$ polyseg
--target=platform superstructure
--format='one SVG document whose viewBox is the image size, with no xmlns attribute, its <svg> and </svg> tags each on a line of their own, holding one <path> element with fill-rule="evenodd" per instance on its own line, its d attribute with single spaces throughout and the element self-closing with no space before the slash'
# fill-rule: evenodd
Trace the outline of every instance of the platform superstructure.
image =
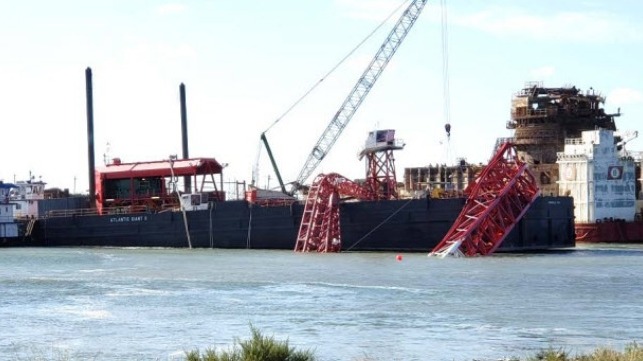
<svg viewBox="0 0 643 361">
<path fill-rule="evenodd" d="M 544 87 L 541 82 L 529 82 L 518 92 L 513 97 L 511 107 L 511 120 L 507 122 L 507 128 L 514 130 L 513 142 L 517 149 L 519 158 L 527 163 L 531 170 L 535 174 L 538 185 L 544 195 L 555 195 L 559 194 L 557 182 L 558 176 L 557 153 L 563 151 L 566 139 L 573 138 L 580 138 L 583 131 L 598 129 L 616 130 L 615 117 L 620 116 L 620 111 L 614 114 L 607 114 L 602 106 L 606 99 L 592 88 L 584 92 L 575 86 L 561 87 Z"/>
<path fill-rule="evenodd" d="M 515 131 L 512 141 L 516 145 L 519 157 L 528 163 L 544 195 L 571 196 L 574 200 L 575 233 L 577 241 L 604 242 L 643 242 L 643 223 L 641 219 L 641 158 L 638 153 L 625 150 L 626 143 L 638 136 L 638 131 L 617 129 L 615 118 L 622 115 L 619 107 L 615 113 L 609 113 L 603 108 L 606 98 L 592 88 L 584 92 L 574 86 L 555 88 L 544 87 L 541 83 L 528 83 L 512 99 L 511 118 L 506 127 Z"/>
</svg>

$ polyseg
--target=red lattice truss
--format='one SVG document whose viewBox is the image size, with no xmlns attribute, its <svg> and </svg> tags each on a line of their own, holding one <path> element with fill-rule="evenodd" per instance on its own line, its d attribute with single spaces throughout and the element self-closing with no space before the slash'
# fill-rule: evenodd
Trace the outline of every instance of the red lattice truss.
<svg viewBox="0 0 643 361">
<path fill-rule="evenodd" d="M 490 255 L 500 246 L 502 242 L 535 200 L 540 192 L 532 173 L 527 169 L 527 165 L 517 158 L 515 147 L 510 143 L 505 143 L 500 148 L 472 185 L 468 188 L 469 196 L 462 211 L 448 232 L 442 240 L 433 250 L 430 255 L 463 255 L 467 256 L 484 255 Z"/>
<path fill-rule="evenodd" d="M 371 190 L 356 183 L 336 173 L 318 175 L 315 179 L 309 190 L 304 209 L 302 220 L 294 250 L 300 252 L 308 252 L 312 251 L 323 252 L 339 252 L 341 248 L 341 237 L 339 217 L 339 202 L 342 196 L 347 196 L 370 201 L 376 197 Z"/>
</svg>

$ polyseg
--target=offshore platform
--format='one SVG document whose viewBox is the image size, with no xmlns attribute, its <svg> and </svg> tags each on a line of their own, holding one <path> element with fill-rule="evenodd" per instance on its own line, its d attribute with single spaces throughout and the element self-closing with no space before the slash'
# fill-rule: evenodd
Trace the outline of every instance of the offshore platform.
<svg viewBox="0 0 643 361">
<path fill-rule="evenodd" d="M 584 93 L 574 86 L 555 88 L 544 88 L 542 82 L 529 82 L 512 98 L 511 119 L 507 123 L 507 129 L 514 129 L 514 137 L 510 140 L 516 146 L 518 157 L 527 164 L 534 175 L 543 195 L 558 195 L 559 168 L 557 162 L 557 153 L 564 151 L 566 139 L 580 138 L 583 131 L 594 130 L 599 128 L 616 131 L 615 118 L 620 116 L 620 110 L 614 114 L 607 114 L 601 105 L 606 101 L 604 97 L 591 88 Z"/>
</svg>

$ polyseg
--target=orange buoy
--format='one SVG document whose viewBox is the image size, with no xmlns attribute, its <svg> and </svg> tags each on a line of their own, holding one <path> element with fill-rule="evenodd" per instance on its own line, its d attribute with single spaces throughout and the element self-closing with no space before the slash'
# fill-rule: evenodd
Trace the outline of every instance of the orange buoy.
<svg viewBox="0 0 643 361">
<path fill-rule="evenodd" d="M 402 257 L 403 259 L 402 255 L 398 254 L 397 256 L 396 254 L 396 260 L 398 261 L 402 261 Z"/>
</svg>

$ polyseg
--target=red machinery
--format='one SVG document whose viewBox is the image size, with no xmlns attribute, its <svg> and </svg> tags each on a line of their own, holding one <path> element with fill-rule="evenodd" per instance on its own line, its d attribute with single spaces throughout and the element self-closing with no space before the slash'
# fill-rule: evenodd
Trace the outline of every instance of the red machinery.
<svg viewBox="0 0 643 361">
<path fill-rule="evenodd" d="M 540 192 L 533 174 L 528 170 L 527 165 L 518 159 L 513 144 L 509 143 L 504 143 L 474 182 L 467 190 L 469 195 L 466 204 L 458 217 L 448 232 L 442 240 L 432 251 L 429 255 L 437 256 L 458 255 L 470 256 L 481 255 L 490 255 L 495 251 L 538 196 Z"/>
<path fill-rule="evenodd" d="M 215 174 L 219 175 L 218 183 L 222 182 L 221 175 L 223 167 L 214 158 L 198 158 L 194 159 L 173 159 L 149 162 L 121 163 L 118 159 L 102 168 L 98 168 L 95 172 L 96 186 L 96 207 L 100 213 L 109 212 L 112 207 L 129 207 L 128 211 L 136 211 L 136 209 L 153 209 L 158 210 L 178 204 L 177 192 L 176 183 L 185 176 L 190 177 L 194 189 L 201 193 L 205 193 L 213 200 L 223 200 L 224 194 L 217 185 Z"/>
</svg>

